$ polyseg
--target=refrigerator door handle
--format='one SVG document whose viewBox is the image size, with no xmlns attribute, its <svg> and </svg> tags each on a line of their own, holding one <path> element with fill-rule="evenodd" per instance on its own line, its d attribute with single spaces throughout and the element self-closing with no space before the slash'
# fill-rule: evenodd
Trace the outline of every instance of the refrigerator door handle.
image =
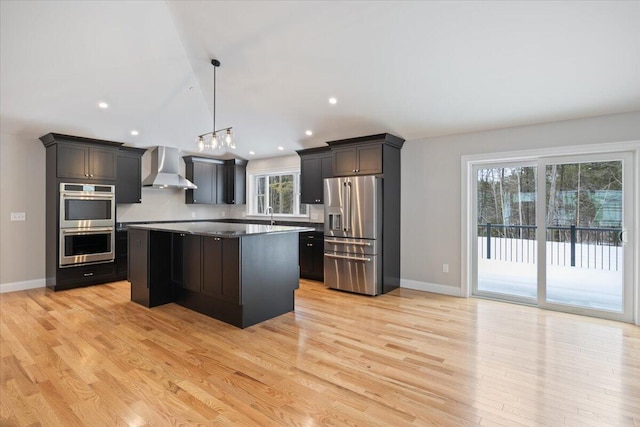
<svg viewBox="0 0 640 427">
<path fill-rule="evenodd" d="M 325 240 L 325 243 L 334 244 L 350 245 L 367 246 L 371 246 L 371 243 L 367 242 L 349 241 L 328 240 Z"/>
<path fill-rule="evenodd" d="M 356 257 L 340 255 L 336 255 L 327 253 L 323 254 L 328 257 L 335 258 L 351 260 L 357 261 L 370 262 L 372 258 L 362 257 Z"/>
<path fill-rule="evenodd" d="M 344 195 L 343 206 L 345 214 L 343 231 L 347 232 L 351 231 L 351 184 L 352 183 L 348 181 L 344 183 L 345 188 L 343 194 Z"/>
</svg>

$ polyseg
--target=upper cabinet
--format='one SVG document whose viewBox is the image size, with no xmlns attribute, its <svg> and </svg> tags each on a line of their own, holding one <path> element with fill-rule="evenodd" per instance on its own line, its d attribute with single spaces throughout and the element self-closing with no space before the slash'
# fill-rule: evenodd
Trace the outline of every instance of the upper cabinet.
<svg viewBox="0 0 640 427">
<path fill-rule="evenodd" d="M 334 174 L 337 176 L 382 174 L 383 168 L 382 162 L 383 158 L 382 151 L 382 145 L 378 143 L 373 144 L 366 144 L 349 147 L 335 149 L 333 155 L 334 166 L 335 168 Z"/>
<path fill-rule="evenodd" d="M 186 178 L 195 184 L 199 188 L 192 190 L 187 190 L 185 194 L 185 204 L 246 204 L 246 167 L 247 161 L 239 159 L 231 159 L 225 160 L 195 156 L 184 156 Z"/>
<path fill-rule="evenodd" d="M 333 176 L 340 176 L 369 175 L 384 174 L 389 171 L 389 168 L 399 168 L 399 151 L 402 147 L 404 140 L 390 134 L 379 134 L 362 137 L 328 142 L 333 154 Z"/>
<path fill-rule="evenodd" d="M 315 148 L 297 151 L 300 157 L 301 173 L 300 177 L 301 183 L 301 203 L 310 204 L 323 204 L 323 179 L 333 177 L 333 155 L 328 147 Z"/>
<path fill-rule="evenodd" d="M 50 133 L 40 138 L 46 148 L 55 150 L 55 156 L 47 156 L 55 160 L 56 174 L 57 178 L 91 182 L 96 181 L 115 181 L 117 176 L 117 164 L 118 148 L 123 144 L 115 142 Z"/>
<path fill-rule="evenodd" d="M 240 159 L 230 159 L 225 161 L 225 165 L 227 168 L 226 172 L 225 193 L 225 203 L 230 204 L 246 204 L 246 175 L 247 161 Z"/>
<path fill-rule="evenodd" d="M 223 203 L 218 194 L 222 197 L 224 180 L 224 161 L 216 159 L 194 156 L 183 156 L 185 163 L 185 177 L 196 185 L 199 188 L 185 191 L 185 203 L 190 204 L 210 204 Z"/>
<path fill-rule="evenodd" d="M 116 204 L 125 203 L 141 203 L 141 158 L 146 150 L 132 147 L 120 147 L 117 157 Z"/>
</svg>

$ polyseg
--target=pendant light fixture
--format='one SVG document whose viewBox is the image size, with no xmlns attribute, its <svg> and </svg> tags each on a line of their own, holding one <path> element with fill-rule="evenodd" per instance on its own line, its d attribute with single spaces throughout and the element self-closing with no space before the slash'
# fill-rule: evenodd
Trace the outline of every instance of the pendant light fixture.
<svg viewBox="0 0 640 427">
<path fill-rule="evenodd" d="M 216 69 L 220 66 L 220 62 L 216 59 L 212 59 L 211 63 L 214 67 L 214 86 L 213 109 L 213 122 L 212 131 L 198 136 L 196 140 L 197 147 L 200 152 L 207 150 L 209 151 L 222 150 L 227 148 L 234 149 L 236 148 L 232 127 L 223 128 L 216 130 L 215 120 L 216 118 Z"/>
</svg>

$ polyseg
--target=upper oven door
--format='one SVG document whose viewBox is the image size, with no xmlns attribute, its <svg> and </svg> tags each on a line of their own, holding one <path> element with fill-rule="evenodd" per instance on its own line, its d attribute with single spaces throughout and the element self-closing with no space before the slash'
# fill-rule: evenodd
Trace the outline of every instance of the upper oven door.
<svg viewBox="0 0 640 427">
<path fill-rule="evenodd" d="M 64 186 L 68 187 L 72 185 L 75 187 L 79 186 L 86 187 L 78 184 L 61 184 L 60 199 L 60 228 L 77 228 L 100 227 L 109 227 L 115 225 L 115 194 L 113 186 L 89 186 L 93 191 L 81 191 L 65 190 Z M 97 189 L 102 191 L 94 191 Z"/>
</svg>

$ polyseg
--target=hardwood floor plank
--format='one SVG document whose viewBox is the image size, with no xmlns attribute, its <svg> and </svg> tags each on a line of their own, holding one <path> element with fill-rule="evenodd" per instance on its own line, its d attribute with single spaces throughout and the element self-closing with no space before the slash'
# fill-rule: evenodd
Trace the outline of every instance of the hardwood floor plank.
<svg viewBox="0 0 640 427">
<path fill-rule="evenodd" d="M 640 328 L 631 325 L 485 300 L 456 298 L 403 289 L 373 298 L 329 290 L 319 283 L 303 280 L 296 294 L 296 311 L 242 330 L 171 303 L 150 309 L 130 302 L 130 285 L 126 281 L 54 293 L 40 288 L 0 295 L 0 425 L 254 425 L 423 426 L 427 425 L 534 426 L 638 426 L 640 418 Z"/>
</svg>

